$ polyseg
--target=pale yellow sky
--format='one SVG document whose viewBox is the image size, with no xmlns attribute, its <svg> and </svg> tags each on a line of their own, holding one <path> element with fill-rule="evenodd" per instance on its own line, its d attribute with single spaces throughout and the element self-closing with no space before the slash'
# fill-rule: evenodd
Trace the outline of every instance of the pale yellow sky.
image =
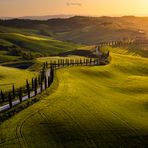
<svg viewBox="0 0 148 148">
<path fill-rule="evenodd" d="M 11 16 L 15 17 L 18 16 L 26 16 L 43 15 L 64 14 L 68 14 L 87 15 L 95 15 L 99 16 L 106 15 L 117 16 L 126 15 L 147 16 L 148 16 L 148 0 L 0 0 L 0 16 Z"/>
</svg>

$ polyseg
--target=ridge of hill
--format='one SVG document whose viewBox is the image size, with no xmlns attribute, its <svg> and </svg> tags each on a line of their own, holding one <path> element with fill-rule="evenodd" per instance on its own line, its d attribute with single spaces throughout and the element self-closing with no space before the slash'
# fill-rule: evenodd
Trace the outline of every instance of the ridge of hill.
<svg viewBox="0 0 148 148">
<path fill-rule="evenodd" d="M 96 44 L 99 42 L 116 40 L 136 38 L 136 37 L 141 38 L 147 38 L 148 36 L 148 17 L 136 17 L 132 16 L 116 17 L 91 17 L 77 16 L 76 16 L 64 19 L 60 18 L 46 20 L 26 20 L 22 19 L 2 20 L 0 22 L 0 26 L 10 27 L 24 29 L 32 29 L 36 30 L 37 34 L 41 35 L 50 36 L 63 41 L 71 41 L 76 43 L 91 44 Z"/>
</svg>

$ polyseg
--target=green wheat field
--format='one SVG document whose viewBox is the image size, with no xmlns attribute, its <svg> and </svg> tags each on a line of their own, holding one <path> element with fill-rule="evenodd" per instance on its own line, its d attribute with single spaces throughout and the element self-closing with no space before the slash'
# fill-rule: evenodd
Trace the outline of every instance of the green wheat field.
<svg viewBox="0 0 148 148">
<path fill-rule="evenodd" d="M 104 50 L 110 50 L 110 64 L 103 66 L 89 66 L 67 67 L 56 70 L 54 82 L 51 87 L 46 90 L 42 95 L 37 96 L 40 100 L 39 102 L 22 111 L 0 125 L 0 147 L 5 148 L 27 147 L 36 148 L 43 148 L 47 147 L 54 148 L 60 147 L 69 148 L 97 148 L 101 147 L 104 148 L 115 147 L 120 148 L 124 147 L 137 148 L 145 148 L 148 144 L 148 64 L 148 59 L 141 56 L 127 48 L 120 48 L 104 47 Z M 0 80 L 6 83 L 17 81 L 17 86 L 22 85 L 23 82 L 18 81 L 24 76 L 30 78 L 36 73 L 25 70 L 18 70 L 11 68 L 7 68 L 8 76 L 4 72 L 6 68 L 1 66 Z M 40 58 L 36 61 L 50 60 L 50 58 Z M 21 75 L 22 76 L 17 78 L 17 75 Z M 16 79 L 13 78 L 15 74 Z"/>
</svg>

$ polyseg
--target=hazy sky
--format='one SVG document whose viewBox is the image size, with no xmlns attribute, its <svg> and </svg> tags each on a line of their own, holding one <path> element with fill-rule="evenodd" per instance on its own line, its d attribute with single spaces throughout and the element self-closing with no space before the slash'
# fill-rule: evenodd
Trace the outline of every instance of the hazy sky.
<svg viewBox="0 0 148 148">
<path fill-rule="evenodd" d="M 105 15 L 112 15 L 114 16 L 127 15 L 148 16 L 148 0 L 0 0 L 0 16 L 26 16 L 43 15 L 64 14 L 68 14 L 89 15 L 96 15 L 100 16 Z"/>
</svg>

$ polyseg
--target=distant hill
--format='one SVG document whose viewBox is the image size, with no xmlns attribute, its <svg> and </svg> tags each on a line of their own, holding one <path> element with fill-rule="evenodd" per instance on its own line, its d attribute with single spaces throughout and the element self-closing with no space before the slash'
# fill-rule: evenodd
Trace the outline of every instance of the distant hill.
<svg viewBox="0 0 148 148">
<path fill-rule="evenodd" d="M 0 17 L 0 19 L 5 20 L 13 19 L 15 18 L 9 17 Z"/>
<path fill-rule="evenodd" d="M 91 17 L 75 16 L 68 18 L 57 18 L 46 20 L 38 20 L 22 19 L 0 20 L 0 63 L 9 61 L 16 61 L 21 58 L 26 59 L 32 59 L 36 57 L 44 56 L 53 55 L 68 51 L 74 50 L 74 51 L 78 49 L 85 44 L 86 45 L 95 45 L 101 42 L 112 41 L 117 40 L 134 39 L 145 40 L 148 36 L 148 17 L 136 17 L 132 16 L 116 17 Z"/>
<path fill-rule="evenodd" d="M 148 36 L 148 17 L 136 17 L 132 16 L 116 17 L 92 17 L 74 16 L 76 17 L 64 18 L 57 18 L 46 20 L 31 20 L 17 19 L 2 21 L 0 21 L 0 26 L 5 26 L 13 28 L 26 29 L 36 30 L 37 35 L 42 35 L 50 37 L 53 37 L 59 40 L 85 44 L 96 44 L 100 42 L 117 40 L 124 39 L 143 38 L 147 38 Z"/>
<path fill-rule="evenodd" d="M 55 18 L 69 18 L 75 16 L 73 15 L 47 15 L 43 16 L 30 16 L 16 17 L 18 18 L 14 17 L 16 18 L 12 17 L 14 18 L 10 17 L 0 17 L 0 19 L 6 20 L 15 19 L 23 19 L 36 20 L 47 20 Z"/>
<path fill-rule="evenodd" d="M 27 16 L 17 18 L 19 19 L 24 19 L 37 20 L 47 20 L 55 18 L 69 18 L 75 16 L 73 15 L 46 15 L 44 16 Z"/>
</svg>

